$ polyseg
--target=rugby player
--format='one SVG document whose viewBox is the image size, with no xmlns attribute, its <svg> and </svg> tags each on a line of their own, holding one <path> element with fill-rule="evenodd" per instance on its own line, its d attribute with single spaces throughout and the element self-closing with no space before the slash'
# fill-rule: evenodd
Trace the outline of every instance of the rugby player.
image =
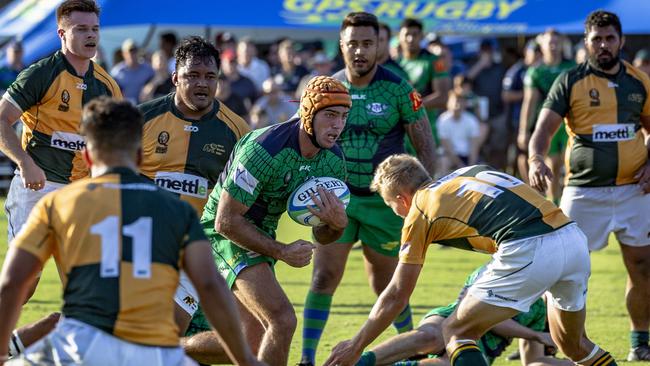
<svg viewBox="0 0 650 366">
<path fill-rule="evenodd" d="M 211 258 L 211 251 L 195 212 L 189 204 L 181 201 L 137 174 L 137 166 L 141 159 L 142 117 L 138 110 L 127 102 L 101 97 L 85 105 L 79 130 L 87 138 L 84 159 L 92 171 L 93 178 L 79 181 L 47 195 L 37 203 L 28 221 L 11 246 L 0 277 L 0 362 L 5 361 L 10 334 L 18 319 L 22 302 L 35 276 L 49 257 L 53 256 L 60 271 L 64 288 L 62 318 L 53 332 L 26 350 L 21 357 L 28 363 L 42 365 L 78 364 L 99 365 L 183 365 L 190 363 L 179 344 L 178 331 L 173 314 L 173 294 L 178 284 L 179 270 L 183 267 L 199 294 L 207 316 L 219 334 L 233 362 L 240 364 L 260 365 L 250 350 L 241 332 L 236 305 L 224 281 L 220 278 Z"/>
<path fill-rule="evenodd" d="M 298 268 L 310 264 L 314 244 L 300 240 L 287 244 L 276 241 L 275 236 L 279 217 L 285 212 L 288 198 L 297 187 L 311 177 L 327 176 L 345 180 L 346 170 L 343 154 L 336 142 L 345 125 L 352 102 L 347 89 L 339 80 L 325 76 L 318 76 L 311 79 L 304 91 L 300 102 L 299 117 L 249 133 L 238 142 L 223 173 L 209 198 L 201 222 L 212 244 L 217 266 L 241 305 L 244 331 L 259 358 L 271 365 L 286 365 L 290 346 L 297 322 L 293 307 L 274 275 L 274 264 L 279 260 Z M 318 243 L 331 243 L 340 237 L 348 223 L 343 204 L 333 193 L 319 188 L 319 199 L 315 198 L 318 210 L 311 210 L 322 222 L 311 231 Z M 212 332 L 203 332 L 189 339 L 184 349 L 196 360 L 206 363 L 220 363 L 223 356 Z"/>
<path fill-rule="evenodd" d="M 446 306 L 435 308 L 425 315 L 417 329 L 392 337 L 363 354 L 356 366 L 391 365 L 395 366 L 436 365 L 449 365 L 449 360 L 446 356 L 442 330 L 444 321 L 454 312 L 470 287 L 484 270 L 484 265 L 469 275 L 456 301 Z M 550 334 L 543 331 L 546 320 L 546 306 L 543 299 L 537 299 L 532 305 L 528 312 L 518 314 L 511 319 L 505 320 L 491 329 L 478 340 L 477 345 L 490 365 L 511 342 L 515 336 L 524 339 L 521 366 L 573 366 L 572 362 L 544 356 L 544 349 L 543 345 L 554 346 Z"/>
<path fill-rule="evenodd" d="M 334 245 L 316 246 L 311 286 L 305 300 L 301 365 L 314 364 L 317 347 L 327 320 L 334 293 L 342 278 L 349 253 L 354 242 L 361 241 L 369 280 L 374 293 L 379 294 L 387 284 L 397 263 L 397 256 L 399 248 L 399 230 L 403 221 L 391 212 L 378 195 L 369 190 L 372 175 L 378 163 L 391 154 L 404 152 L 404 135 L 408 135 L 416 149 L 418 157 L 422 160 L 430 173 L 434 171 L 434 145 L 429 123 L 420 96 L 408 83 L 377 63 L 379 23 L 373 14 L 361 12 L 348 14 L 343 21 L 340 30 L 340 45 L 346 67 L 333 76 L 343 82 L 350 90 L 352 105 L 349 118 L 339 142 L 345 156 L 348 175 L 347 183 L 351 192 L 351 199 L 346 211 L 349 218 L 349 224 L 342 235 Z M 411 310 L 407 305 L 395 320 L 395 327 L 401 332 L 412 329 Z"/>
<path fill-rule="evenodd" d="M 192 205 L 199 216 L 201 215 L 209 194 L 223 169 L 236 142 L 250 129 L 244 120 L 214 98 L 217 87 L 217 81 L 220 70 L 220 58 L 218 50 L 212 45 L 199 37 L 192 37 L 181 42 L 175 53 L 175 70 L 172 75 L 172 81 L 176 87 L 175 91 L 166 96 L 150 101 L 139 106 L 145 120 L 143 131 L 143 160 L 140 166 L 141 172 L 161 187 L 175 194 Z M 183 336 L 199 303 L 197 295 L 186 275 L 181 271 L 180 285 L 175 296 L 177 322 Z"/>
<path fill-rule="evenodd" d="M 518 138 L 518 144 L 521 150 L 526 152 L 532 131 L 535 129 L 535 122 L 544 101 L 554 81 L 560 73 L 575 66 L 573 60 L 564 60 L 562 53 L 562 36 L 554 29 L 548 29 L 538 37 L 542 56 L 541 64 L 527 68 L 524 80 L 524 93 L 521 110 Z M 557 204 L 561 196 L 561 171 L 565 148 L 568 140 L 568 136 L 564 128 L 560 128 L 553 137 L 547 162 L 551 166 L 554 173 L 553 181 L 547 193 L 547 197 Z"/>
<path fill-rule="evenodd" d="M 650 361 L 650 348 L 648 344 L 648 332 L 650 324 L 650 218 L 647 211 L 650 206 L 650 164 L 648 157 L 650 142 L 646 137 L 650 130 L 650 79 L 643 71 L 620 59 L 620 51 L 624 43 L 621 24 L 616 14 L 605 11 L 594 11 L 585 20 L 585 46 L 589 60 L 561 74 L 554 83 L 544 104 L 529 145 L 529 183 L 538 190 L 545 190 L 554 174 L 544 162 L 551 139 L 564 120 L 569 134 L 565 185 L 560 206 L 565 213 L 581 227 L 588 239 L 590 251 L 600 250 L 607 246 L 610 233 L 615 233 L 628 274 L 626 293 L 626 303 L 631 322 L 629 361 Z"/>
<path fill-rule="evenodd" d="M 352 340 L 343 341 L 335 347 L 325 365 L 354 365 L 364 348 L 384 330 L 405 305 L 413 291 L 422 268 L 428 246 L 433 243 L 492 254 L 492 259 L 446 322 L 442 334 L 452 366 L 476 366 L 488 364 L 477 345 L 479 338 L 497 324 L 529 309 L 542 294 L 548 292 L 548 315 L 551 335 L 561 351 L 578 365 L 617 365 L 611 355 L 594 344 L 586 337 L 584 328 L 587 282 L 590 272 L 589 255 L 586 238 L 577 225 L 568 219 L 559 208 L 521 181 L 506 174 L 492 170 L 487 166 L 471 166 L 460 169 L 436 181 L 432 181 L 424 167 L 412 155 L 393 155 L 380 164 L 371 185 L 395 212 L 405 218 L 399 264 L 390 283 L 376 302 L 366 322 Z"/>
</svg>

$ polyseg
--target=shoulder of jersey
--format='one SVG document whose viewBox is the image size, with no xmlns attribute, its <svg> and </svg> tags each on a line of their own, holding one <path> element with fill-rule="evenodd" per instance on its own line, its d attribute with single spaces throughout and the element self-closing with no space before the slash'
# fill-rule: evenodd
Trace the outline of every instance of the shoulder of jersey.
<svg viewBox="0 0 650 366">
<path fill-rule="evenodd" d="M 169 94 L 146 102 L 145 102 L 137 106 L 137 107 L 143 115 L 145 122 L 146 122 L 160 115 L 170 111 L 170 101 L 172 94 Z"/>
<path fill-rule="evenodd" d="M 251 130 L 247 122 L 240 116 L 234 112 L 222 102 L 218 100 L 219 108 L 218 115 L 238 137 L 241 137 L 247 133 L 251 131 Z"/>
<path fill-rule="evenodd" d="M 396 84 L 401 84 L 404 80 L 394 73 L 386 68 L 378 64 L 377 69 L 377 75 L 375 76 L 375 80 L 382 81 L 387 81 Z"/>
<path fill-rule="evenodd" d="M 119 86 L 117 83 L 110 75 L 106 70 L 97 63 L 93 62 L 94 73 L 96 78 L 108 86 L 114 91 L 121 93 Z"/>
</svg>

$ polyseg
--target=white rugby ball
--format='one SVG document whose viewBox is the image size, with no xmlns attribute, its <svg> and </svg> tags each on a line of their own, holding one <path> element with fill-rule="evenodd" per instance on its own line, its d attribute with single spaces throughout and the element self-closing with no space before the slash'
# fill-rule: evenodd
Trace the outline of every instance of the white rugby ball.
<svg viewBox="0 0 650 366">
<path fill-rule="evenodd" d="M 314 203 L 310 194 L 311 192 L 318 198 L 318 187 L 322 187 L 334 193 L 343 203 L 346 208 L 350 200 L 350 192 L 346 184 L 342 181 L 336 178 L 328 177 L 317 177 L 309 180 L 300 185 L 290 196 L 287 203 L 287 210 L 288 214 L 293 220 L 299 224 L 307 226 L 316 226 L 320 223 L 320 219 L 309 211 L 307 207 L 313 207 Z"/>
</svg>

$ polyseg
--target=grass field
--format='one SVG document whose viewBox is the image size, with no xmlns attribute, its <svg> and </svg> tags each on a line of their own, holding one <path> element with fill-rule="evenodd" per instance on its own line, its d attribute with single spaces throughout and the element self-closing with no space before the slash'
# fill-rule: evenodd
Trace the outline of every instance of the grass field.
<svg viewBox="0 0 650 366">
<path fill-rule="evenodd" d="M 617 245 L 611 245 L 605 250 L 594 254 L 588 304 L 587 331 L 591 338 L 613 354 L 620 361 L 624 359 L 628 350 L 628 323 L 624 300 L 625 273 Z M 411 302 L 416 321 L 431 308 L 447 304 L 454 299 L 467 274 L 490 258 L 486 255 L 457 250 L 441 250 L 434 246 L 429 251 L 427 260 Z M 323 362 L 331 349 L 338 341 L 349 338 L 354 334 L 367 317 L 368 312 L 375 301 L 375 296 L 369 288 L 364 271 L 361 251 L 354 250 L 347 265 L 345 277 L 334 298 L 331 316 L 319 348 L 318 362 Z M 299 322 L 291 347 L 290 364 L 299 362 L 301 343 L 301 322 L 304 300 L 311 278 L 311 267 L 296 269 L 280 263 L 277 267 L 278 278 L 294 305 Z M 38 319 L 43 315 L 60 307 L 61 301 L 61 290 L 56 270 L 51 261 L 47 266 L 35 295 L 25 307 L 20 320 L 21 324 Z M 291 222 L 285 217 L 281 223 L 278 239 L 286 242 L 301 238 L 309 238 L 309 231 Z M 0 217 L 0 231 L 3 239 L 0 248 L 0 259 L 4 258 L 6 235 L 6 218 L 3 213 Z M 498 366 L 519 364 L 501 359 L 494 364 Z M 391 327 L 379 339 L 384 339 L 396 333 Z M 628 365 L 642 365 L 642 363 L 624 363 Z"/>
</svg>

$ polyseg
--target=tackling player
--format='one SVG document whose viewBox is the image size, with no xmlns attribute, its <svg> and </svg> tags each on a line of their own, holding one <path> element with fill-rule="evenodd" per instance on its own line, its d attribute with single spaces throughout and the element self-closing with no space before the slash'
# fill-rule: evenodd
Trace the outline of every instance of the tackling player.
<svg viewBox="0 0 650 366">
<path fill-rule="evenodd" d="M 11 246 L 0 277 L 0 363 L 6 360 L 7 344 L 11 332 L 19 317 L 22 301 L 34 277 L 49 257 L 53 256 L 62 276 L 64 291 L 63 317 L 53 332 L 26 350 L 22 357 L 28 362 L 41 365 L 78 364 L 105 365 L 182 365 L 189 361 L 179 346 L 178 331 L 173 315 L 173 294 L 178 284 L 179 270 L 183 268 L 197 289 L 208 317 L 221 336 L 233 362 L 259 366 L 242 335 L 236 305 L 210 257 L 210 248 L 194 211 L 190 205 L 175 198 L 137 174 L 137 164 L 141 159 L 142 115 L 129 103 L 102 97 L 87 104 L 82 115 L 81 132 L 87 139 L 83 157 L 91 168 L 93 178 L 80 181 L 47 195 L 37 203 L 30 218 Z"/>
<path fill-rule="evenodd" d="M 345 63 L 345 69 L 332 76 L 342 81 L 350 90 L 352 105 L 346 127 L 340 138 L 340 144 L 345 156 L 348 175 L 347 183 L 351 192 L 351 199 L 346 211 L 350 221 L 340 239 L 334 245 L 316 246 L 311 286 L 305 301 L 302 356 L 301 365 L 314 364 L 317 347 L 328 317 L 334 293 L 342 278 L 349 253 L 354 242 L 361 241 L 370 284 L 375 293 L 379 294 L 387 284 L 397 263 L 399 236 L 402 220 L 391 212 L 378 195 L 370 191 L 369 187 L 375 167 L 389 155 L 404 152 L 404 135 L 408 135 L 416 149 L 418 157 L 422 160 L 430 173 L 434 171 L 434 144 L 428 120 L 419 94 L 405 81 L 376 63 L 379 26 L 376 16 L 368 13 L 349 13 L 342 23 L 340 31 L 340 45 Z M 407 305 L 394 323 L 399 332 L 412 329 L 411 310 Z"/>
<path fill-rule="evenodd" d="M 620 59 L 619 53 L 624 43 L 620 20 L 613 12 L 595 11 L 588 16 L 585 22 L 585 45 L 588 55 L 588 60 L 558 77 L 552 87 L 538 118 L 538 125 L 529 143 L 530 184 L 538 190 L 545 190 L 553 174 L 544 161 L 552 136 L 564 120 L 570 137 L 566 162 L 567 175 L 560 206 L 567 215 L 577 222 L 588 238 L 590 251 L 595 251 L 605 247 L 612 232 L 616 235 L 628 274 L 626 293 L 626 303 L 631 322 L 629 361 L 650 361 L 650 352 L 648 331 L 650 324 L 650 226 L 650 193 L 650 162 L 649 158 L 650 140 L 645 139 L 650 130 L 650 80 L 644 72 Z"/>
<path fill-rule="evenodd" d="M 172 75 L 172 81 L 176 87 L 175 92 L 138 106 L 145 119 L 143 131 L 143 160 L 140 166 L 141 172 L 161 187 L 175 194 L 192 205 L 198 215 L 201 215 L 209 194 L 215 185 L 237 141 L 250 130 L 246 122 L 214 97 L 217 86 L 217 80 L 220 69 L 220 58 L 218 50 L 200 37 L 192 37 L 181 42 L 175 53 L 176 69 Z M 197 295 L 185 273 L 181 272 L 180 285 L 175 296 L 176 307 L 176 319 L 183 336 L 199 304 Z"/>
<path fill-rule="evenodd" d="M 318 76 L 311 79 L 301 97 L 299 118 L 251 132 L 239 141 L 204 210 L 202 224 L 212 244 L 217 266 L 240 303 L 243 313 L 243 328 L 260 359 L 272 365 L 286 365 L 291 341 L 296 325 L 295 310 L 272 272 L 275 264 L 279 259 L 294 267 L 304 267 L 311 262 L 313 244 L 303 240 L 287 244 L 275 241 L 275 231 L 281 214 L 285 212 L 288 198 L 297 187 L 311 177 L 327 176 L 345 180 L 346 170 L 343 154 L 336 142 L 345 125 L 352 101 L 347 89 L 340 81 L 326 76 Z M 314 212 L 323 222 L 311 230 L 319 243 L 329 243 L 339 238 L 348 222 L 343 203 L 331 192 L 319 189 L 320 201 L 315 200 L 319 210 Z M 219 346 L 211 332 L 198 334 L 187 341 L 186 350 L 197 360 L 207 363 L 221 363 Z"/>
<path fill-rule="evenodd" d="M 405 218 L 399 264 L 388 287 L 384 290 L 373 308 L 368 320 L 352 340 L 342 342 L 334 348 L 325 365 L 353 365 L 359 358 L 363 349 L 386 328 L 407 302 L 414 289 L 423 265 L 428 246 L 433 243 L 492 254 L 492 259 L 446 322 L 443 332 L 447 353 L 453 366 L 469 366 L 488 365 L 476 343 L 480 337 L 497 324 L 514 316 L 519 312 L 527 312 L 532 304 L 545 292 L 549 293 L 548 317 L 552 337 L 562 352 L 577 364 L 605 366 L 617 365 L 611 355 L 587 339 L 584 328 L 587 282 L 590 272 L 589 255 L 586 237 L 556 206 L 518 179 L 485 166 L 471 166 L 460 169 L 436 181 L 432 181 L 424 167 L 413 157 L 403 154 L 389 157 L 377 169 L 372 186 L 395 212 Z"/>
</svg>

